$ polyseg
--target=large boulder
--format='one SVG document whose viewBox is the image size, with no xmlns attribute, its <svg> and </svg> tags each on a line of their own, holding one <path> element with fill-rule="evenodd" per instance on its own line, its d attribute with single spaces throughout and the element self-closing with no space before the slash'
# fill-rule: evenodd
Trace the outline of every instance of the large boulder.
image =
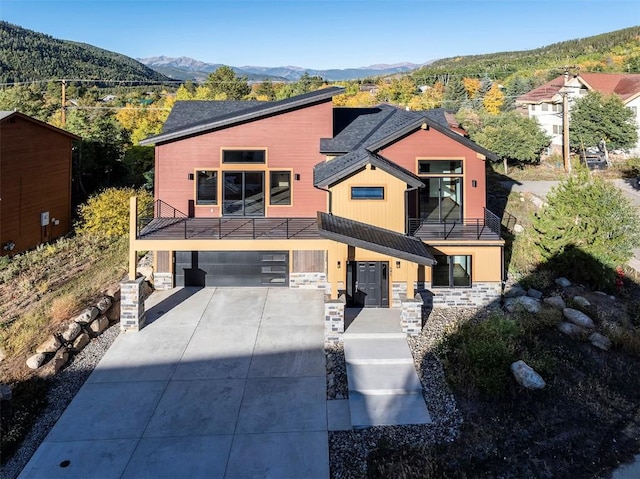
<svg viewBox="0 0 640 479">
<path fill-rule="evenodd" d="M 607 351 L 611 348 L 611 340 L 607 337 L 599 333 L 594 332 L 588 338 L 592 345 L 602 350 Z"/>
<path fill-rule="evenodd" d="M 51 335 L 48 339 L 38 346 L 35 350 L 36 353 L 54 353 L 62 346 L 62 342 L 55 335 Z"/>
<path fill-rule="evenodd" d="M 587 308 L 591 306 L 591 302 L 589 300 L 582 296 L 574 296 L 573 299 L 574 303 L 580 307 L 585 308 Z"/>
<path fill-rule="evenodd" d="M 72 345 L 72 349 L 74 352 L 78 352 L 82 350 L 90 341 L 90 337 L 88 333 L 84 332 L 82 332 L 74 341 Z"/>
<path fill-rule="evenodd" d="M 109 320 L 105 315 L 101 315 L 88 326 L 89 332 L 93 337 L 100 335 L 109 325 Z"/>
<path fill-rule="evenodd" d="M 544 294 L 540 291 L 533 288 L 529 288 L 527 291 L 527 295 L 536 299 L 542 299 L 543 295 Z"/>
<path fill-rule="evenodd" d="M 549 296 L 551 297 L 544 298 L 543 301 L 546 305 L 550 306 L 560 311 L 564 310 L 566 308 L 566 304 L 562 297 L 558 296 Z"/>
<path fill-rule="evenodd" d="M 60 349 L 53 358 L 38 370 L 38 376 L 45 378 L 49 378 L 53 376 L 59 372 L 68 362 L 69 354 L 66 349 Z"/>
<path fill-rule="evenodd" d="M 96 307 L 92 307 L 84 310 L 84 311 L 74 318 L 75 322 L 81 325 L 86 325 L 92 322 L 98 315 L 101 311 Z"/>
<path fill-rule="evenodd" d="M 105 296 L 100 299 L 96 305 L 96 306 L 101 314 L 103 314 L 111 307 L 112 303 L 112 299 L 108 296 Z"/>
<path fill-rule="evenodd" d="M 82 329 L 80 325 L 76 321 L 72 321 L 68 326 L 66 330 L 62 332 L 61 336 L 64 341 L 69 342 L 73 341 L 81 333 Z"/>
<path fill-rule="evenodd" d="M 520 360 L 511 364 L 511 370 L 515 379 L 519 384 L 527 389 L 535 390 L 542 389 L 546 386 L 546 384 L 542 377 L 522 360 Z"/>
<path fill-rule="evenodd" d="M 107 310 L 105 314 L 111 323 L 114 323 L 120 320 L 120 300 L 118 300 L 113 302 L 111 307 Z"/>
<path fill-rule="evenodd" d="M 44 353 L 36 353 L 28 358 L 26 361 L 26 365 L 31 369 L 35 370 L 41 367 L 43 363 L 44 363 L 46 358 L 46 354 Z"/>
<path fill-rule="evenodd" d="M 564 317 L 573 323 L 583 328 L 588 329 L 593 329 L 595 326 L 593 320 L 588 316 L 584 313 L 578 310 L 571 308 L 564 308 L 563 313 Z"/>
<path fill-rule="evenodd" d="M 526 295 L 526 291 L 520 286 L 516 284 L 515 285 L 511 285 L 506 287 L 504 294 L 505 297 L 508 298 L 517 297 Z"/>
<path fill-rule="evenodd" d="M 571 282 L 566 278 L 562 277 L 560 277 L 555 280 L 555 281 L 557 285 L 563 288 L 565 288 L 571 286 Z"/>
<path fill-rule="evenodd" d="M 528 296 L 518 296 L 516 297 L 506 298 L 504 305 L 508 312 L 513 312 L 522 309 L 530 313 L 536 313 L 540 312 L 541 308 L 541 301 L 535 298 Z"/>
<path fill-rule="evenodd" d="M 569 322 L 563 322 L 558 323 L 558 328 L 562 333 L 575 338 L 581 338 L 586 335 L 586 330 L 583 328 L 573 323 Z"/>
</svg>

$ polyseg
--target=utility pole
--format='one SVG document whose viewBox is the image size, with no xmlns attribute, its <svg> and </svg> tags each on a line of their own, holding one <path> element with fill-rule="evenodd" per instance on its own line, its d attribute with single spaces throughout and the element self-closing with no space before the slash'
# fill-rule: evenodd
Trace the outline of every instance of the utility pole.
<svg viewBox="0 0 640 479">
<path fill-rule="evenodd" d="M 63 128 L 65 127 L 66 123 L 66 80 L 62 78 L 61 83 L 61 124 Z"/>
<path fill-rule="evenodd" d="M 563 87 L 560 88 L 559 92 L 562 97 L 562 117 L 563 139 L 563 155 L 564 169 L 565 173 L 571 173 L 570 149 L 569 138 L 569 88 L 567 84 L 569 79 L 569 67 L 565 66 L 563 78 L 564 82 Z"/>
</svg>

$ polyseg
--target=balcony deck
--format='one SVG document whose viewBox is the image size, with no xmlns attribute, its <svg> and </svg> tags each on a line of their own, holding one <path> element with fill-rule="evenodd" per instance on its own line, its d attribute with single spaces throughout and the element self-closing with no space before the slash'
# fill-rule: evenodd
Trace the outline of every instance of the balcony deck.
<svg viewBox="0 0 640 479">
<path fill-rule="evenodd" d="M 137 238 L 143 240 L 209 239 L 239 239 L 319 239 L 316 218 L 243 218 L 154 218 L 140 229 Z"/>
<path fill-rule="evenodd" d="M 446 240 L 469 241 L 493 241 L 501 239 L 500 235 L 488 226 L 483 224 L 466 224 L 461 222 L 459 223 L 427 223 L 416 227 L 412 234 L 427 243 L 434 241 Z"/>
</svg>

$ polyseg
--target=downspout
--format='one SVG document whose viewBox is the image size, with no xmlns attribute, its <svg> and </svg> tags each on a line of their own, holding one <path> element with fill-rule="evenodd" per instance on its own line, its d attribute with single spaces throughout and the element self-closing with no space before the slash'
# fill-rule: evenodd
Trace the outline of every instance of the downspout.
<svg viewBox="0 0 640 479">
<path fill-rule="evenodd" d="M 328 193 L 328 212 L 331 216 L 332 214 L 332 192 L 328 189 L 322 188 L 314 184 L 314 188 L 316 188 L 322 191 L 324 191 Z"/>
</svg>

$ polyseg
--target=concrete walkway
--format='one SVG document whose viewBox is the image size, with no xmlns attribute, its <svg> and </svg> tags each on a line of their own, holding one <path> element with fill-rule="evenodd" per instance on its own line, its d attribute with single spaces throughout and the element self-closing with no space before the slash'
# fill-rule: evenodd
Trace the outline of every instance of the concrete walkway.
<svg viewBox="0 0 640 479">
<path fill-rule="evenodd" d="M 350 324 L 344 335 L 344 345 L 349 391 L 349 400 L 351 423 L 354 428 L 390 425 L 424 424 L 432 422 L 422 394 L 422 386 L 418 377 L 405 334 L 400 329 L 400 311 L 392 309 L 373 309 L 349 310 L 345 312 L 346 319 Z"/>
<path fill-rule="evenodd" d="M 266 288 L 202 289 L 185 288 L 154 294 L 147 303 L 149 325 L 139 332 L 127 332 L 119 336 L 24 469 L 19 478 L 78 478 L 82 477 L 119 478 L 329 478 L 325 355 L 323 349 L 323 296 L 321 292 Z"/>
</svg>

